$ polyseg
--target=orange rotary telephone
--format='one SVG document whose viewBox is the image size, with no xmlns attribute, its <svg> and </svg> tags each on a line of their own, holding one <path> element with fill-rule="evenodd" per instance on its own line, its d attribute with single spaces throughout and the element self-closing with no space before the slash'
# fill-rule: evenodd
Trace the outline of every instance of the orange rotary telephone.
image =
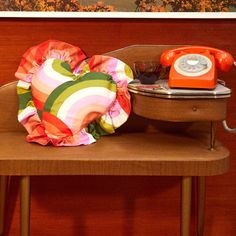
<svg viewBox="0 0 236 236">
<path fill-rule="evenodd" d="M 217 81 L 216 67 L 220 68 L 223 71 L 229 71 L 231 67 L 234 63 L 234 58 L 227 52 L 214 48 L 207 47 L 201 46 L 185 46 L 164 51 L 161 56 L 160 61 L 163 66 L 171 66 L 169 76 L 168 84 L 170 88 L 190 88 L 213 89 L 216 87 Z"/>
</svg>

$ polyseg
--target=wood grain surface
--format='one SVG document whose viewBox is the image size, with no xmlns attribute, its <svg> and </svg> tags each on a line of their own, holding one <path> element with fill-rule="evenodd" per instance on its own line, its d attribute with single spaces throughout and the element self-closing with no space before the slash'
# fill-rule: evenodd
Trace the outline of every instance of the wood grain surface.
<svg viewBox="0 0 236 236">
<path fill-rule="evenodd" d="M 141 95 L 137 94 L 132 94 L 132 105 L 134 113 L 146 118 L 153 119 L 171 121 L 177 122 L 192 121 L 223 121 L 226 117 L 226 113 L 227 99 L 165 99 L 146 96 Z"/>
<path fill-rule="evenodd" d="M 154 236 L 158 235 L 175 236 L 179 235 L 179 177 L 146 177 L 82 176 L 63 176 L 49 177 L 32 177 L 31 232 L 33 236 L 43 235 L 48 236 L 56 236 L 60 233 L 66 236 L 95 236 L 99 235 L 106 236 Z M 203 20 L 175 19 L 170 20 L 152 19 L 20 19 L 7 19 L 1 18 L 0 51 L 0 84 L 14 80 L 14 74 L 19 63 L 21 56 L 27 48 L 49 39 L 59 39 L 80 46 L 88 56 L 99 54 L 134 44 L 176 45 L 185 44 L 204 45 L 224 49 L 236 56 L 236 19 Z M 235 143 L 235 135 L 224 132 L 219 124 L 217 136 L 231 152 L 230 172 L 220 176 L 208 177 L 207 182 L 206 225 L 205 235 L 210 236 L 234 236 L 236 232 L 235 224 L 236 220 L 236 185 L 234 180 L 236 176 L 236 162 L 233 158 L 236 154 Z M 12 177 L 9 191 L 7 219 L 6 224 L 6 235 L 13 236 L 18 235 L 19 229 L 19 220 L 18 177 Z M 235 92 L 227 104 L 227 115 L 230 126 L 236 126 L 236 113 Z M 225 79 L 229 87 L 236 90 L 235 70 L 228 73 L 219 73 L 220 78 Z"/>
</svg>

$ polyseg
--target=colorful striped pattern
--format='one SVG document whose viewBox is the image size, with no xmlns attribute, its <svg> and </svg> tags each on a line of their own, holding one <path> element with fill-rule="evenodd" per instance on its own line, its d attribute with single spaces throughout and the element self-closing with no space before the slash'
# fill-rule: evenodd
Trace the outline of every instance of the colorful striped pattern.
<svg viewBox="0 0 236 236">
<path fill-rule="evenodd" d="M 57 40 L 49 40 L 37 45 L 32 47 L 27 50 L 24 54 L 15 75 L 19 79 L 27 82 L 31 82 L 32 76 L 45 61 L 50 58 L 55 58 L 63 60 L 69 64 L 72 71 L 73 71 L 75 67 L 79 65 L 86 57 L 86 56 L 80 48 Z"/>
<path fill-rule="evenodd" d="M 121 61 L 115 58 L 107 56 L 99 55 L 95 55 L 75 69 L 76 72 L 81 72 L 85 73 L 88 71 L 97 72 L 101 72 L 106 73 L 112 76 L 112 78 L 116 83 L 117 88 L 117 92 L 116 99 L 110 108 L 108 113 L 107 113 L 102 116 L 97 120 L 98 124 L 102 127 L 102 129 L 109 133 L 114 133 L 116 129 L 126 122 L 129 116 L 131 108 L 130 101 L 130 96 L 127 89 L 128 84 L 133 78 L 133 74 L 131 69 L 128 65 Z"/>
<path fill-rule="evenodd" d="M 49 41 L 29 49 L 24 55 L 16 74 L 16 76 L 19 80 L 17 88 L 20 104 L 19 106 L 18 119 L 28 131 L 27 141 L 39 143 L 43 145 L 52 144 L 56 146 L 67 146 L 86 145 L 95 142 L 100 136 L 112 133 L 127 120 L 130 112 L 130 99 L 127 89 L 127 85 L 132 78 L 132 71 L 128 66 L 119 60 L 111 57 L 103 56 L 94 56 L 87 61 L 83 60 L 85 56 L 79 48 L 57 41 Z"/>
</svg>

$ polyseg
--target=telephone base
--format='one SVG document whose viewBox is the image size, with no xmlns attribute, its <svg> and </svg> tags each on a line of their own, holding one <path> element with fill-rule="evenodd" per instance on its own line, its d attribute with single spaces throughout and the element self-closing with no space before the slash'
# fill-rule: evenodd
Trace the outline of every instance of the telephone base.
<svg viewBox="0 0 236 236">
<path fill-rule="evenodd" d="M 175 88 L 179 88 L 196 89 L 204 89 L 211 90 L 216 88 L 217 84 L 216 79 L 205 79 L 207 78 L 202 79 L 196 78 L 198 79 L 190 78 L 189 77 L 186 79 L 181 78 L 179 79 L 171 79 L 171 77 L 168 81 L 168 85 L 169 87 L 174 89 Z"/>
</svg>

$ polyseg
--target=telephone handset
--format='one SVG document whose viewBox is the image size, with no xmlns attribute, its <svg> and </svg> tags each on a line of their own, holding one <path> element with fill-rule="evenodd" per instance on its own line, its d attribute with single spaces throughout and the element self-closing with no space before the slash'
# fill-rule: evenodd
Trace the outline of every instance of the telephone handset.
<svg viewBox="0 0 236 236">
<path fill-rule="evenodd" d="M 171 66 L 170 70 L 168 83 L 170 88 L 193 88 L 210 89 L 214 89 L 217 83 L 217 74 L 216 67 L 224 71 L 229 71 L 231 67 L 234 63 L 234 58 L 227 52 L 214 48 L 202 46 L 186 46 L 184 47 L 180 47 L 164 51 L 161 56 L 160 61 L 162 65 L 167 67 Z"/>
</svg>

